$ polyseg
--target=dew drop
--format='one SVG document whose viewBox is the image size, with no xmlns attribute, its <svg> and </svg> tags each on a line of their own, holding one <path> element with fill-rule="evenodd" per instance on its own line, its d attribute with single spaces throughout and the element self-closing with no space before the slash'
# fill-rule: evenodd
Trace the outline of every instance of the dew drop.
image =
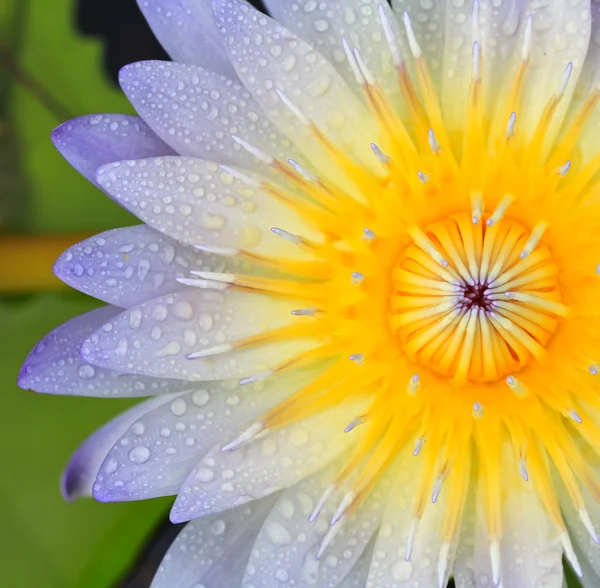
<svg viewBox="0 0 600 588">
<path fill-rule="evenodd" d="M 271 520 L 266 526 L 265 532 L 270 541 L 276 546 L 281 546 L 290 545 L 292 542 L 292 538 L 288 530 L 284 526 L 277 522 Z"/>
<path fill-rule="evenodd" d="M 144 464 L 149 460 L 150 456 L 150 451 L 147 447 L 142 445 L 139 445 L 134 447 L 129 451 L 128 456 L 130 461 L 135 464 Z"/>
<path fill-rule="evenodd" d="M 184 415 L 187 409 L 187 404 L 183 398 L 178 398 L 172 402 L 170 407 L 172 412 L 175 416 L 180 416 Z"/>
<path fill-rule="evenodd" d="M 78 372 L 80 378 L 88 380 L 94 378 L 96 374 L 96 371 L 94 367 L 88 364 L 84 364 L 79 367 Z"/>
<path fill-rule="evenodd" d="M 226 523 L 222 520 L 217 520 L 213 522 L 212 521 L 211 527 L 210 525 L 211 531 L 214 535 L 218 536 L 223 534 L 226 528 Z"/>
</svg>

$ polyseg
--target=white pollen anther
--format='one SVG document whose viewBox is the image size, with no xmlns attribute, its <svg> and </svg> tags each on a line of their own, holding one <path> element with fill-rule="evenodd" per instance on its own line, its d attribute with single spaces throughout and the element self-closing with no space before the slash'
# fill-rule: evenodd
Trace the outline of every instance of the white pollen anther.
<svg viewBox="0 0 600 588">
<path fill-rule="evenodd" d="M 203 280 L 207 280 L 213 282 L 217 282 L 225 284 L 235 284 L 235 275 L 230 273 L 203 271 L 193 270 L 189 272 L 195 276 Z"/>
<path fill-rule="evenodd" d="M 225 290 L 231 287 L 229 283 L 220 282 L 211 280 L 196 278 L 198 279 L 188 278 L 176 278 L 176 281 L 184 285 L 188 286 L 202 289 L 217 290 Z"/>
<path fill-rule="evenodd" d="M 560 534 L 560 540 L 566 557 L 578 577 L 583 577 L 583 573 L 580 564 L 576 555 L 573 548 L 571 541 L 567 532 L 566 531 Z"/>
<path fill-rule="evenodd" d="M 506 136 L 509 138 L 514 136 L 515 134 L 515 130 L 517 118 L 517 116 L 516 112 L 512 112 L 509 118 L 506 129 Z"/>
<path fill-rule="evenodd" d="M 448 263 L 441 254 L 423 230 L 416 226 L 409 230 L 409 233 L 415 244 L 437 262 L 444 267 L 448 267 Z"/>
<path fill-rule="evenodd" d="M 481 39 L 480 22 L 480 4 L 479 0 L 474 0 L 473 4 L 472 15 L 472 38 L 473 42 L 479 43 Z"/>
<path fill-rule="evenodd" d="M 318 177 L 310 171 L 302 166 L 293 159 L 288 159 L 288 162 L 295 172 L 299 174 L 304 179 L 309 182 L 314 183 L 318 182 Z"/>
<path fill-rule="evenodd" d="M 419 455 L 425 443 L 425 438 L 421 437 L 419 437 L 415 442 L 415 446 L 413 452 L 413 456 L 416 457 Z"/>
<path fill-rule="evenodd" d="M 555 92 L 555 97 L 557 100 L 561 99 L 565 92 L 571 76 L 573 66 L 572 62 L 569 62 L 566 67 L 557 90 Z"/>
<path fill-rule="evenodd" d="M 355 496 L 354 492 L 348 491 L 343 497 L 333 516 L 329 525 L 334 526 L 341 519 L 345 512 L 350 506 L 354 502 Z"/>
<path fill-rule="evenodd" d="M 351 277 L 351 281 L 353 285 L 358 285 L 362 284 L 365 278 L 365 277 L 362 273 L 358 272 L 353 272 Z"/>
<path fill-rule="evenodd" d="M 361 416 L 356 417 L 345 427 L 344 432 L 347 433 L 351 432 L 353 430 L 357 427 L 361 425 L 366 421 L 366 417 L 363 415 L 359 415 Z"/>
<path fill-rule="evenodd" d="M 429 175 L 426 174 L 420 171 L 418 171 L 417 174 L 419 179 L 422 184 L 426 184 L 429 180 Z"/>
<path fill-rule="evenodd" d="M 233 140 L 247 151 L 252 155 L 268 165 L 272 165 L 274 161 L 274 157 L 269 155 L 256 146 L 236 135 L 232 134 L 231 136 Z"/>
<path fill-rule="evenodd" d="M 367 81 L 361 70 L 359 65 L 354 54 L 349 45 L 347 40 L 344 36 L 342 39 L 342 45 L 348 61 L 354 74 L 357 83 L 362 86 L 366 85 Z"/>
<path fill-rule="evenodd" d="M 428 134 L 428 141 L 431 149 L 433 153 L 437 153 L 441 150 L 441 146 L 439 144 L 437 140 L 434 132 L 433 129 L 429 129 Z"/>
<path fill-rule="evenodd" d="M 341 528 L 344 521 L 344 517 L 342 517 L 340 523 L 334 526 L 330 527 L 325 535 L 317 552 L 315 558 L 317 560 L 319 560 L 329 545 L 335 537 Z"/>
<path fill-rule="evenodd" d="M 335 489 L 335 485 L 331 485 L 326 488 L 324 492 L 318 501 L 316 506 L 312 513 L 308 518 L 308 522 L 311 523 L 315 521 L 319 515 L 323 507 Z"/>
<path fill-rule="evenodd" d="M 491 227 L 500 221 L 503 217 L 507 210 L 514 200 L 514 196 L 511 194 L 507 194 L 502 197 L 492 215 L 486 220 L 486 225 Z"/>
<path fill-rule="evenodd" d="M 253 188 L 258 189 L 261 187 L 262 183 L 260 180 L 252 178 L 249 176 L 231 167 L 226 165 L 220 164 L 219 167 L 221 169 L 243 183 Z"/>
<path fill-rule="evenodd" d="M 411 20 L 409 15 L 407 11 L 404 11 L 403 20 L 411 53 L 414 59 L 420 58 L 422 54 L 422 51 L 418 43 L 413 29 Z"/>
<path fill-rule="evenodd" d="M 482 193 L 478 191 L 473 191 L 471 194 L 471 200 L 472 222 L 475 225 L 477 225 L 481 219 L 483 215 L 484 209 L 484 202 Z"/>
<path fill-rule="evenodd" d="M 438 561 L 438 588 L 446 588 L 448 579 L 447 574 L 449 557 L 450 543 L 445 541 L 441 546 Z"/>
<path fill-rule="evenodd" d="M 371 143 L 371 148 L 373 152 L 377 158 L 382 164 L 387 165 L 391 160 L 391 158 L 382 152 L 380 148 L 374 143 Z"/>
<path fill-rule="evenodd" d="M 400 68 L 403 63 L 402 55 L 399 43 L 395 33 L 392 28 L 391 23 L 387 15 L 383 4 L 379 4 L 378 11 L 384 33 L 392 58 L 392 60 L 396 68 Z"/>
<path fill-rule="evenodd" d="M 480 418 L 482 417 L 484 413 L 484 409 L 481 403 L 477 401 L 477 402 L 474 403 L 472 411 L 472 415 L 476 418 Z"/>
<path fill-rule="evenodd" d="M 246 385 L 255 383 L 266 380 L 274 375 L 274 372 L 270 370 L 266 370 L 240 380 L 239 385 Z"/>
<path fill-rule="evenodd" d="M 529 478 L 527 468 L 526 460 L 522 458 L 519 461 L 519 470 L 522 477 L 525 482 L 529 481 Z"/>
<path fill-rule="evenodd" d="M 563 177 L 567 175 L 571 167 L 571 162 L 569 159 L 564 165 L 559 167 L 557 171 L 559 175 Z"/>
<path fill-rule="evenodd" d="M 310 308 L 296 309 L 291 311 L 291 314 L 295 316 L 313 316 L 317 313 L 317 309 L 313 307 L 308 307 Z"/>
<path fill-rule="evenodd" d="M 359 354 L 354 354 L 349 357 L 350 360 L 354 362 L 358 365 L 362 365 L 363 364 L 365 359 L 364 354 L 358 353 Z"/>
<path fill-rule="evenodd" d="M 200 358 L 213 356 L 232 351 L 234 347 L 230 344 L 224 344 L 218 345 L 197 351 L 187 355 L 186 357 L 191 360 Z"/>
<path fill-rule="evenodd" d="M 548 226 L 548 223 L 543 221 L 536 224 L 533 229 L 531 234 L 525 245 L 523 250 L 520 255 L 521 260 L 528 257 L 538 244 L 542 238 Z"/>
<path fill-rule="evenodd" d="M 231 442 L 221 448 L 221 452 L 228 452 L 233 451 L 247 444 L 253 440 L 256 436 L 264 430 L 264 425 L 259 422 L 253 424 L 235 439 Z"/>
<path fill-rule="evenodd" d="M 419 374 L 414 374 L 409 380 L 408 386 L 407 387 L 407 391 L 410 396 L 415 395 L 420 389 L 420 378 Z"/>
<path fill-rule="evenodd" d="M 478 82 L 481 78 L 481 55 L 480 44 L 476 40 L 473 44 L 473 50 L 472 71 L 471 75 L 473 81 Z"/>
<path fill-rule="evenodd" d="M 373 86 L 376 84 L 376 80 L 373 74 L 364 61 L 358 48 L 354 48 L 353 51 L 354 56 L 359 67 L 368 85 Z"/>
<path fill-rule="evenodd" d="M 278 88 L 275 88 L 275 91 L 282 102 L 287 107 L 303 126 L 310 127 L 311 123 L 310 121 L 294 103 L 289 99 L 285 93 Z"/>
<path fill-rule="evenodd" d="M 194 245 L 194 248 L 206 253 L 220 255 L 230 257 L 238 255 L 240 252 L 240 250 L 236 248 L 210 245 L 196 244 L 198 245 Z"/>
<path fill-rule="evenodd" d="M 287 241 L 292 243 L 296 245 L 300 244 L 302 242 L 302 238 L 299 236 L 279 228 L 275 227 L 271 228 L 271 230 L 273 233 Z"/>
<path fill-rule="evenodd" d="M 434 482 L 432 496 L 432 503 L 437 503 L 445 478 L 441 476 L 438 476 Z"/>
<path fill-rule="evenodd" d="M 500 544 L 498 540 L 493 540 L 490 545 L 490 556 L 492 572 L 492 579 L 494 586 L 498 586 L 500 582 Z"/>
<path fill-rule="evenodd" d="M 519 397 L 522 398 L 527 396 L 528 392 L 526 388 L 520 380 L 510 374 L 506 379 L 506 383 L 511 390 Z"/>
<path fill-rule="evenodd" d="M 582 424 L 583 422 L 581 417 L 575 410 L 571 409 L 570 411 L 569 409 L 569 417 L 574 421 L 579 424 Z"/>
<path fill-rule="evenodd" d="M 578 514 L 580 519 L 593 540 L 596 544 L 600 544 L 600 540 L 588 513 L 584 508 L 578 510 Z"/>
<path fill-rule="evenodd" d="M 376 234 L 370 229 L 369 228 L 365 228 L 363 232 L 364 233 L 363 238 L 364 240 L 369 242 L 374 240 L 376 238 Z"/>
<path fill-rule="evenodd" d="M 410 562 L 410 560 L 414 546 L 414 543 L 420 520 L 419 518 L 412 518 L 407 541 L 405 556 L 405 560 Z"/>
<path fill-rule="evenodd" d="M 532 44 L 532 22 L 533 18 L 532 14 L 528 14 L 526 24 L 523 43 L 521 53 L 521 59 L 524 63 L 529 60 Z"/>
</svg>

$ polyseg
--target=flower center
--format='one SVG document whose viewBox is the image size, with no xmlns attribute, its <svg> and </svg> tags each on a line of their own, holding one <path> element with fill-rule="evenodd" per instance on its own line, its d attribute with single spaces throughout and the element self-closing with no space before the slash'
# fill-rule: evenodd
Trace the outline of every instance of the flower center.
<svg viewBox="0 0 600 588">
<path fill-rule="evenodd" d="M 548 249 L 539 242 L 543 234 L 544 226 L 535 227 L 532 233 L 513 220 L 488 218 L 485 222 L 476 222 L 469 214 L 460 214 L 430 225 L 424 230 L 416 228 L 411 231 L 414 243 L 407 247 L 393 273 L 394 292 L 391 300 L 392 326 L 409 358 L 461 383 L 494 381 L 524 368 L 532 357 L 539 359 L 558 324 L 557 316 L 562 313 L 557 268 Z"/>
</svg>

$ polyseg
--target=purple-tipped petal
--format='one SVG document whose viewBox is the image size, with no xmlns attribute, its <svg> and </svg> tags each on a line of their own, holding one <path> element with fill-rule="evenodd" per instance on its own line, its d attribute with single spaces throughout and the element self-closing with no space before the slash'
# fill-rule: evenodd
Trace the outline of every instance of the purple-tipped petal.
<svg viewBox="0 0 600 588">
<path fill-rule="evenodd" d="M 315 341 L 307 339 L 283 341 L 236 350 L 227 346 L 236 341 L 288 325 L 292 320 L 293 301 L 232 290 L 220 291 L 189 288 L 182 292 L 162 297 L 132 308 L 112 319 L 90 336 L 82 345 L 81 352 L 86 361 L 105 368 L 162 378 L 172 378 L 191 381 L 203 381 L 246 377 L 274 366 L 296 354 L 315 346 Z M 201 351 L 203 356 L 197 358 L 187 357 Z"/>
<path fill-rule="evenodd" d="M 184 245 L 144 225 L 107 231 L 73 246 L 60 256 L 54 267 L 55 275 L 73 288 L 113 305 L 127 308 L 160 296 L 180 291 L 185 287 L 176 279 L 189 275 L 189 270 L 221 271 L 228 265 L 222 258 L 202 252 L 192 247 Z"/>
<path fill-rule="evenodd" d="M 148 400 L 140 403 L 110 421 L 85 440 L 71 458 L 61 478 L 61 491 L 66 500 L 71 500 L 83 496 L 91 496 L 93 484 L 99 468 L 108 452 L 126 430 L 147 412 L 173 399 L 177 395 L 167 395 Z"/>
<path fill-rule="evenodd" d="M 221 446 L 214 447 L 185 481 L 171 510 L 171 521 L 181 522 L 209 514 L 225 510 L 246 502 L 263 497 L 279 489 L 291 487 L 300 480 L 326 466 L 353 442 L 352 436 L 344 433 L 344 428 L 361 407 L 348 404 L 323 412 L 282 429 L 269 432 L 265 438 L 257 439 L 233 451 L 223 451 Z M 238 436 L 232 431 L 231 440 Z"/>
<path fill-rule="evenodd" d="M 276 497 L 268 497 L 223 513 L 192 521 L 183 529 L 166 554 L 152 583 L 151 588 L 189 588 L 193 587 L 216 588 L 236 588 L 240 586 L 244 571 L 252 546 L 265 518 L 273 506 Z"/>
<path fill-rule="evenodd" d="M 132 64 L 123 68 L 119 77 L 122 88 L 137 111 L 160 137 L 182 155 L 196 157 L 269 174 L 271 169 L 249 153 L 233 140 L 232 134 L 248 140 L 267 153 L 285 162 L 290 158 L 304 164 L 302 156 L 292 143 L 264 114 L 261 108 L 239 81 L 233 81 L 200 67 L 170 62 L 149 61 Z"/>
<path fill-rule="evenodd" d="M 91 333 L 121 312 L 119 308 L 106 306 L 74 318 L 55 329 L 37 344 L 26 359 L 18 378 L 18 385 L 22 388 L 42 393 L 68 395 L 114 397 L 139 397 L 176 392 L 186 388 L 186 383 L 179 380 L 158 379 L 147 377 L 120 373 L 91 365 L 83 360 L 80 354 L 81 345 Z"/>
<path fill-rule="evenodd" d="M 206 454 L 218 443 L 225 445 L 231 432 L 245 426 L 306 384 L 308 377 L 297 374 L 290 374 L 264 383 L 258 391 L 252 386 L 243 387 L 229 381 L 206 382 L 195 385 L 193 390 L 146 414 L 115 443 L 98 472 L 98 478 L 93 490 L 95 498 L 104 502 L 146 499 L 161 496 L 176 494 L 184 481 Z"/>
<path fill-rule="evenodd" d="M 138 0 L 138 4 L 155 35 L 169 55 L 175 61 L 203 66 L 222 75 L 237 78 L 236 74 L 221 43 L 221 39 L 216 29 L 210 2 L 205 0 Z"/>
<path fill-rule="evenodd" d="M 138 117 L 119 114 L 97 114 L 84 116 L 65 122 L 52 132 L 51 138 L 56 148 L 71 165 L 92 183 L 96 183 L 96 170 L 107 163 L 130 159 L 139 159 L 174 154 L 173 149 L 167 145 Z"/>
<path fill-rule="evenodd" d="M 318 238 L 318 233 L 309 229 L 300 217 L 283 204 L 225 171 L 212 162 L 180 157 L 169 157 L 109 164 L 98 170 L 98 183 L 119 203 L 155 229 L 185 243 L 203 245 L 238 248 L 268 254 L 278 251 L 282 255 L 298 256 L 302 250 L 296 246 L 280 238 L 271 231 L 272 226 L 282 227 L 286 230 L 310 238 Z"/>
</svg>

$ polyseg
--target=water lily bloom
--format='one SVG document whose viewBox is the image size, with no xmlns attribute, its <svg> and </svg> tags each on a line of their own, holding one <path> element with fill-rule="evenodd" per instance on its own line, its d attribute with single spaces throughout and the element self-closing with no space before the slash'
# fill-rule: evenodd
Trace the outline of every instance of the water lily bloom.
<svg viewBox="0 0 600 588">
<path fill-rule="evenodd" d="M 54 271 L 64 282 L 108 304 L 58 328 L 34 348 L 21 372 L 20 385 L 40 392 L 105 397 L 150 397 L 99 430 L 75 453 L 63 477 L 63 491 L 68 498 L 90 494 L 104 502 L 176 495 L 170 519 L 190 522 L 171 548 L 154 581 L 153 588 L 374 587 L 445 587 L 451 576 L 458 588 L 561 588 L 563 554 L 586 587 L 600 586 L 600 457 L 600 200 L 599 195 L 600 147 L 600 7 L 587 1 L 396 0 L 391 6 L 380 0 L 266 0 L 274 20 L 239 0 L 140 0 L 141 9 L 175 62 L 142 62 L 122 69 L 121 86 L 141 118 L 118 115 L 87 116 L 63 124 L 52 139 L 69 162 L 145 224 L 104 233 L 74 246 L 59 258 Z"/>
</svg>

